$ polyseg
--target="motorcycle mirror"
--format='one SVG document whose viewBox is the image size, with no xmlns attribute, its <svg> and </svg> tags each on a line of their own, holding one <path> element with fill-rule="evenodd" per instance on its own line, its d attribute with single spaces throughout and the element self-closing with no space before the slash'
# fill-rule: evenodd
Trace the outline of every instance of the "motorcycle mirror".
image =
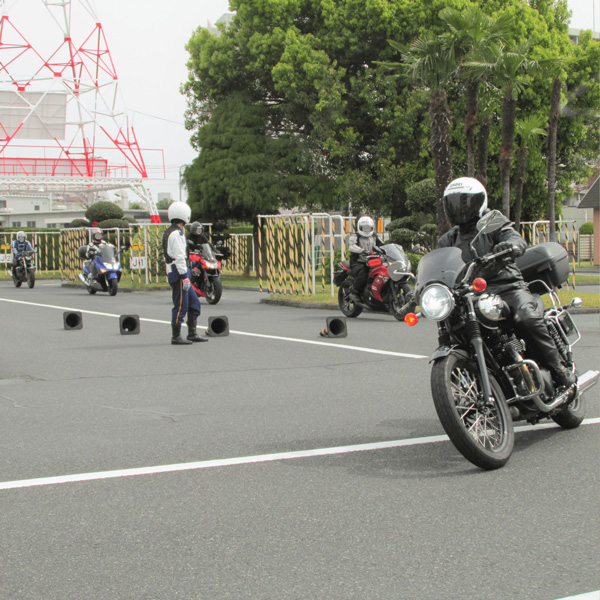
<svg viewBox="0 0 600 600">
<path fill-rule="evenodd" d="M 506 224 L 507 220 L 501 212 L 497 210 L 492 210 L 479 219 L 476 225 L 477 233 L 471 242 L 470 246 L 471 250 L 475 256 L 479 256 L 475 248 L 475 243 L 479 236 L 485 233 L 491 233 L 498 230 Z"/>
<path fill-rule="evenodd" d="M 579 307 L 580 309 L 583 304 L 583 300 L 582 299 L 578 297 L 574 297 L 568 305 L 564 307 L 565 309 L 574 308 L 578 309 Z"/>
<path fill-rule="evenodd" d="M 476 225 L 476 227 L 479 233 L 490 233 L 499 229 L 505 225 L 507 221 L 503 214 L 497 210 L 492 210 L 479 219 Z"/>
</svg>

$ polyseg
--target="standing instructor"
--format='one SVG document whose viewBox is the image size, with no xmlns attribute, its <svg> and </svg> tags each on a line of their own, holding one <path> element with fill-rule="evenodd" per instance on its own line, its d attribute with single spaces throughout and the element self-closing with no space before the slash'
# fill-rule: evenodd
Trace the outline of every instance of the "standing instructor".
<svg viewBox="0 0 600 600">
<path fill-rule="evenodd" d="M 173 305 L 171 322 L 172 328 L 171 345 L 188 345 L 194 342 L 205 342 L 209 339 L 201 337 L 196 333 L 197 321 L 201 311 L 199 299 L 191 286 L 187 257 L 186 240 L 184 233 L 184 227 L 190 221 L 191 209 L 185 202 L 176 201 L 169 206 L 168 215 L 171 225 L 164 233 L 162 241 L 168 280 L 172 290 Z M 181 327 L 187 313 L 188 334 L 186 339 L 181 338 Z"/>
</svg>

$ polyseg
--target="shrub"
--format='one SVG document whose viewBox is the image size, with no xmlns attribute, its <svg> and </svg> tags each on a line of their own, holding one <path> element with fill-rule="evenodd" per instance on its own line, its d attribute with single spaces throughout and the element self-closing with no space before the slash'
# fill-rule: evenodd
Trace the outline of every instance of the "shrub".
<svg viewBox="0 0 600 600">
<path fill-rule="evenodd" d="M 78 218 L 73 220 L 69 223 L 69 228 L 90 227 L 91 223 L 85 219 Z"/>
<path fill-rule="evenodd" d="M 105 201 L 101 201 L 94 204 L 87 209 L 85 215 L 90 222 L 101 222 L 112 219 L 122 219 L 124 214 L 122 209 L 117 205 L 111 202 Z"/>
<path fill-rule="evenodd" d="M 401 245 L 406 250 L 412 248 L 413 244 L 418 242 L 419 233 L 406 228 L 397 228 L 392 231 L 390 237 L 390 242 Z"/>
<path fill-rule="evenodd" d="M 107 219 L 102 221 L 98 223 L 98 227 L 102 229 L 111 229 L 115 228 L 124 229 L 129 229 L 129 221 L 122 219 L 113 218 L 111 219 Z"/>
<path fill-rule="evenodd" d="M 593 222 L 585 222 L 579 229 L 579 233 L 582 235 L 589 235 L 593 234 Z"/>
<path fill-rule="evenodd" d="M 409 252 L 405 253 L 410 260 L 411 264 L 411 273 L 416 274 L 418 267 L 418 265 L 423 255 Z"/>
</svg>

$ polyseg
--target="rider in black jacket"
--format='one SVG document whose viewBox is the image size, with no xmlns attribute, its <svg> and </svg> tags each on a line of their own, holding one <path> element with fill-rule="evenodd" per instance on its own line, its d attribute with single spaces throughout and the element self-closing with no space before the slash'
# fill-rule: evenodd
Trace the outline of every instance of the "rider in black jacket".
<svg viewBox="0 0 600 600">
<path fill-rule="evenodd" d="M 543 319 L 543 309 L 540 305 L 539 299 L 530 292 L 514 260 L 525 252 L 526 242 L 512 226 L 511 222 L 506 218 L 506 224 L 501 228 L 489 234 L 481 234 L 474 244 L 479 256 L 511 249 L 511 254 L 498 260 L 501 262 L 477 273 L 485 278 L 488 284 L 487 291 L 500 296 L 509 306 L 516 325 L 533 343 L 551 370 L 557 383 L 566 386 L 570 386 L 577 382 L 576 376 L 565 366 Z M 487 210 L 487 193 L 484 186 L 474 178 L 463 177 L 452 181 L 446 188 L 442 201 L 446 215 L 453 227 L 438 240 L 438 248 L 457 247 L 461 249 L 463 260 L 468 263 L 475 258 L 471 252 L 470 244 L 477 233 L 476 224 L 479 219 Z"/>
<path fill-rule="evenodd" d="M 195 221 L 190 226 L 190 233 L 186 236 L 187 240 L 188 252 L 193 251 L 200 251 L 203 244 L 205 243 L 209 243 L 209 239 L 204 235 L 204 229 L 203 225 L 199 222 Z"/>
</svg>

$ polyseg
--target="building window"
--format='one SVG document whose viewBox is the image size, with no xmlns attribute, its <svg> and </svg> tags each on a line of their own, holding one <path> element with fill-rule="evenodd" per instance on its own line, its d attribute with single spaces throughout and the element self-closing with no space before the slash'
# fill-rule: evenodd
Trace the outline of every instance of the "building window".
<svg viewBox="0 0 600 600">
<path fill-rule="evenodd" d="M 36 222 L 34 221 L 27 221 L 27 223 L 26 227 L 31 228 L 35 228 L 36 226 Z"/>
<path fill-rule="evenodd" d="M 0 200 L 0 208 L 6 208 L 7 206 L 6 200 Z"/>
<path fill-rule="evenodd" d="M 38 205 L 34 205 L 34 211 L 40 211 L 40 206 Z"/>
<path fill-rule="evenodd" d="M 21 222 L 19 221 L 13 221 L 12 226 L 16 228 L 21 227 Z"/>
</svg>

